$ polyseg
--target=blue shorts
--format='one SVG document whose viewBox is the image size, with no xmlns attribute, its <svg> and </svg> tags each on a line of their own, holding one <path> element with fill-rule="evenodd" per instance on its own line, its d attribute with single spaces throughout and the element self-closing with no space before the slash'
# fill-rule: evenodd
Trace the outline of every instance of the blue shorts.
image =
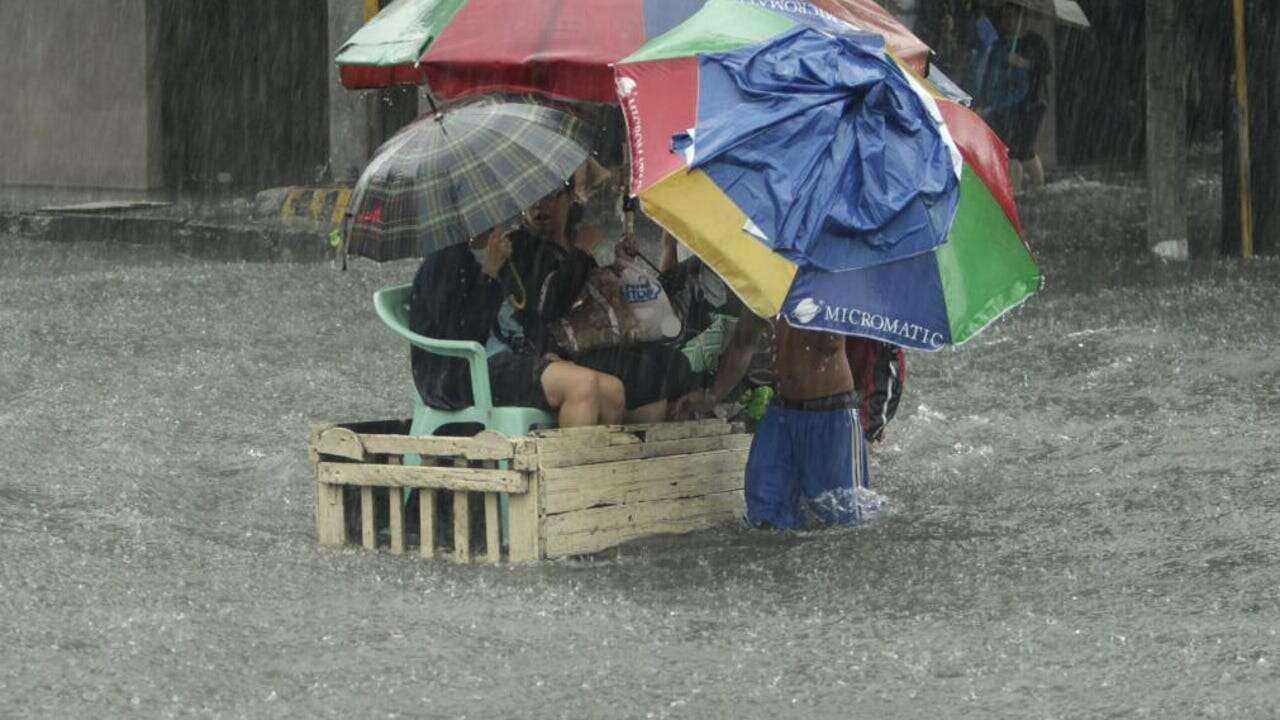
<svg viewBox="0 0 1280 720">
<path fill-rule="evenodd" d="M 765 524 L 777 529 L 809 529 L 825 525 L 854 523 L 860 520 L 855 487 L 867 488 L 869 481 L 868 460 L 855 401 L 847 408 L 824 410 L 797 409 L 773 404 L 757 428 L 751 447 L 745 475 L 745 494 L 748 523 L 754 526 Z"/>
</svg>

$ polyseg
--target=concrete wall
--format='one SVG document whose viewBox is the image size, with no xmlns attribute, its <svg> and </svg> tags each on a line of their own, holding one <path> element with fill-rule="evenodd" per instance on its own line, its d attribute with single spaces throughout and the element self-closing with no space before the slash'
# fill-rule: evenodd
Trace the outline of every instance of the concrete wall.
<svg viewBox="0 0 1280 720">
<path fill-rule="evenodd" d="M 364 24 L 366 11 L 364 0 L 328 0 L 328 10 L 330 53 L 327 59 L 329 64 L 329 173 L 335 182 L 355 182 L 368 160 L 372 149 L 370 139 L 370 102 L 376 100 L 376 94 L 371 91 L 355 92 L 347 90 L 341 84 L 337 65 L 333 60 L 342 44 Z"/>
<path fill-rule="evenodd" d="M 0 184 L 146 189 L 159 185 L 158 104 L 149 84 L 154 80 L 148 60 L 155 33 L 149 32 L 147 0 L 0 0 L 0 147 Z"/>
</svg>

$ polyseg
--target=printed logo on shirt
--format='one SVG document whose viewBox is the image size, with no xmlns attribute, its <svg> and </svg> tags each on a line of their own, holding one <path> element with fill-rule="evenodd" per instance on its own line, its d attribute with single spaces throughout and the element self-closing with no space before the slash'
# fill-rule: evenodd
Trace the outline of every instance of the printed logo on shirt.
<svg viewBox="0 0 1280 720">
<path fill-rule="evenodd" d="M 620 293 L 623 301 L 629 304 L 634 304 L 652 301 L 658 298 L 661 293 L 660 287 L 646 279 L 643 283 L 626 283 L 621 285 Z"/>
</svg>

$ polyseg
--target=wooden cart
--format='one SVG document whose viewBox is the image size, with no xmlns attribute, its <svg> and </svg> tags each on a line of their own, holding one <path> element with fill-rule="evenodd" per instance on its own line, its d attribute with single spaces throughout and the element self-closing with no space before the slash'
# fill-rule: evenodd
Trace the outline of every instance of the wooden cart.
<svg viewBox="0 0 1280 720">
<path fill-rule="evenodd" d="M 458 562 L 518 562 L 593 553 L 648 535 L 685 532 L 736 522 L 743 512 L 743 475 L 751 437 L 739 427 L 719 420 L 648 425 L 612 426 L 538 431 L 513 439 L 490 431 L 468 438 L 407 436 L 409 420 L 314 426 L 309 451 L 316 473 L 316 524 L 321 545 L 338 546 L 358 543 L 369 549 L 384 547 L 397 554 L 415 550 L 425 558 L 448 555 Z M 451 504 L 451 527 L 437 527 L 440 503 Z M 406 506 L 417 510 L 406 523 Z"/>
</svg>

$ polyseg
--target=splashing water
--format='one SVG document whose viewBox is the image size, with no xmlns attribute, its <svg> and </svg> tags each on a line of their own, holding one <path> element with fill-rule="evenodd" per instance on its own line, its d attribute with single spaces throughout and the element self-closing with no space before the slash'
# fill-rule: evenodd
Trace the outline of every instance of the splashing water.
<svg viewBox="0 0 1280 720">
<path fill-rule="evenodd" d="M 889 514 L 878 495 L 858 500 L 878 521 L 853 529 L 791 535 L 728 529 L 634 544 L 602 558 L 517 567 L 466 567 L 315 547 L 306 446 L 308 422 L 404 417 L 411 407 L 407 352 L 372 314 L 371 291 L 410 278 L 413 264 L 359 265 L 344 275 L 320 265 L 219 264 L 146 248 L 85 243 L 35 243 L 7 236 L 0 271 L 0 426 L 5 472 L 0 488 L 0 707 L 5 717 L 131 716 L 750 717 L 1275 717 L 1280 624 L 1280 454 L 1280 266 L 1273 261 L 1171 265 L 1151 259 L 1132 238 L 1142 220 L 1126 201 L 1133 189 L 1084 183 L 1027 202 L 1025 217 L 1050 286 L 1043 294 L 960 350 L 911 357 L 904 409 L 873 456 L 873 489 L 893 499 Z"/>
</svg>

